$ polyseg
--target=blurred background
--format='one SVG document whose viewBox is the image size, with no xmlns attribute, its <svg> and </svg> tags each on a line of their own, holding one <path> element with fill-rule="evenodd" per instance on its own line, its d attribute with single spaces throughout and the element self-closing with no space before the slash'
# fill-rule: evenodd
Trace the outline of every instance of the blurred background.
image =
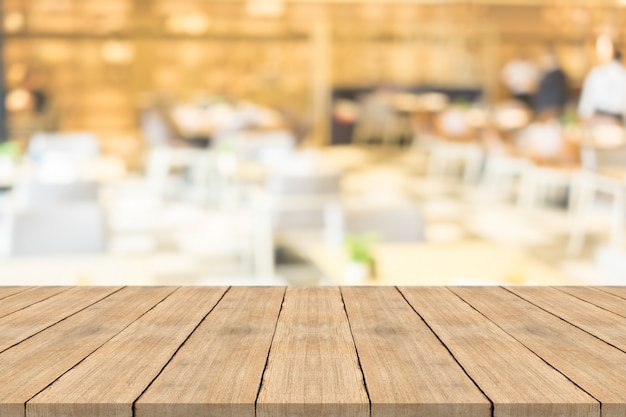
<svg viewBox="0 0 626 417">
<path fill-rule="evenodd" d="M 23 0 L 0 0 L 0 285 L 159 285 L 301 285 L 626 284 L 626 253 L 623 240 L 626 212 L 626 73 L 621 52 L 626 49 L 626 2 L 615 0 Z"/>
</svg>

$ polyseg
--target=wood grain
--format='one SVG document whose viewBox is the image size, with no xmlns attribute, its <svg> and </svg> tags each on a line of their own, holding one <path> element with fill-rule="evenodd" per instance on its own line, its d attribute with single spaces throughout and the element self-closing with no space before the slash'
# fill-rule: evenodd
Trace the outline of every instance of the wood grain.
<svg viewBox="0 0 626 417">
<path fill-rule="evenodd" d="M 45 329 L 108 296 L 121 287 L 74 287 L 69 290 L 13 313 L 0 319 L 0 352 Z"/>
<path fill-rule="evenodd" d="M 554 288 L 536 287 L 509 287 L 508 290 L 536 305 L 614 346 L 626 352 L 626 318 L 564 293 Z"/>
<path fill-rule="evenodd" d="M 12 295 L 31 289 L 33 287 L 11 286 L 0 286 L 0 300 Z"/>
<path fill-rule="evenodd" d="M 36 287 L 26 291 L 15 294 L 1 300 L 0 301 L 0 318 L 49 298 L 55 295 L 68 290 L 71 287 Z"/>
<path fill-rule="evenodd" d="M 599 290 L 587 287 L 575 286 L 569 286 L 565 287 L 556 287 L 561 291 L 580 299 L 617 314 L 623 317 L 626 317 L 626 299 L 621 298 Z"/>
<path fill-rule="evenodd" d="M 603 417 L 622 417 L 626 415 L 626 353 L 615 348 L 507 291 L 497 287 L 482 288 L 474 287 L 450 288 L 467 302 L 543 359 L 601 402 Z M 595 295 L 592 290 L 587 289 L 586 291 Z"/>
<path fill-rule="evenodd" d="M 599 287 L 591 287 L 597 290 L 605 292 L 616 296 L 621 298 L 626 299 L 626 287 L 622 286 L 603 286 Z"/>
<path fill-rule="evenodd" d="M 200 322 L 210 311 L 226 291 L 226 287 L 201 288 L 195 287 L 185 287 L 179 289 L 112 339 L 49 387 L 27 403 L 27 417 L 59 416 L 76 417 L 105 416 L 110 417 L 133 417 L 132 407 L 134 402 L 154 379 Z"/>
<path fill-rule="evenodd" d="M 26 402 L 109 340 L 173 291 L 173 288 L 146 287 L 125 288 L 116 292 L 114 288 L 92 287 L 82 289 L 84 297 L 88 295 L 90 290 L 114 293 L 84 310 L 54 325 L 0 354 L 0 417 L 24 417 Z M 64 307 L 57 303 L 58 308 Z"/>
<path fill-rule="evenodd" d="M 369 416 L 369 402 L 339 288 L 332 287 L 307 288 L 303 287 L 289 287 L 287 291 L 278 323 L 257 403 L 257 413 L 258 417 L 281 416 L 303 417 L 308 416 L 331 416 L 364 417 Z"/>
<path fill-rule="evenodd" d="M 420 416 L 438 417 L 459 416 L 491 416 L 491 403 L 480 391 L 421 319 L 396 289 L 392 287 L 344 287 L 342 291 L 346 308 L 372 405 L 372 417 Z"/>
<path fill-rule="evenodd" d="M 495 417 L 536 417 L 584 417 L 601 416 L 599 403 L 490 321 L 445 287 L 401 287 L 399 289 L 413 307 L 450 351 L 455 358 L 493 403 Z"/>
<path fill-rule="evenodd" d="M 135 404 L 135 417 L 255 417 L 255 403 L 272 338 L 274 333 L 285 289 L 277 287 L 232 287 L 214 309 L 187 340 L 158 377 Z"/>
</svg>

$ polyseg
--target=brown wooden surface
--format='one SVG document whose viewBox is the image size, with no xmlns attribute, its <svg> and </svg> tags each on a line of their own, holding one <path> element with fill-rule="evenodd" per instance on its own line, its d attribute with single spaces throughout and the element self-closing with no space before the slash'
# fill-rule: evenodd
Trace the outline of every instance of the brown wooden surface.
<svg viewBox="0 0 626 417">
<path fill-rule="evenodd" d="M 24 417 L 24 404 L 34 396 L 99 348 L 169 294 L 174 289 L 160 288 L 125 288 L 116 292 L 116 288 L 78 288 L 82 290 L 97 290 L 110 295 L 86 309 L 29 338 L 0 354 L 0 416 L 5 417 Z"/>
<path fill-rule="evenodd" d="M 615 417 L 626 416 L 626 405 L 622 402 L 626 395 L 626 354 L 600 340 L 586 332 L 568 324 L 558 317 L 538 308 L 503 288 L 473 288 L 468 287 L 451 289 L 458 295 L 501 328 L 603 404 L 601 417 Z M 578 295 L 593 294 L 590 298 L 598 300 L 594 292 L 581 287 Z"/>
<path fill-rule="evenodd" d="M 29 415 L 38 416 L 62 415 L 68 417 L 88 417 L 93 416 L 122 417 L 133 417 L 132 404 L 158 374 L 199 323 L 210 311 L 226 291 L 225 287 L 207 288 L 186 287 L 177 290 L 129 326 L 82 362 L 64 375 L 50 387 L 30 400 L 27 406 Z"/>
<path fill-rule="evenodd" d="M 626 299 L 626 286 L 620 287 L 611 286 L 608 286 L 604 287 L 595 287 L 594 289 L 601 291 Z"/>
<path fill-rule="evenodd" d="M 599 307 L 617 314 L 626 317 L 626 300 L 617 296 L 610 295 L 598 289 L 583 287 L 577 287 L 573 286 L 571 287 L 559 287 L 558 289 L 568 294 Z"/>
<path fill-rule="evenodd" d="M 121 416 L 160 417 L 352 416 L 367 417 L 616 417 L 626 415 L 626 326 L 624 289 L 619 287 L 576 288 L 524 287 L 346 287 L 296 288 L 272 287 L 192 288 L 156 287 L 0 288 L 0 311 L 15 310 L 0 318 L 0 417 L 116 417 Z"/>
<path fill-rule="evenodd" d="M 592 304 L 571 296 L 563 297 L 559 296 L 560 291 L 554 288 L 521 287 L 509 288 L 514 293 L 543 309 L 555 315 L 577 327 L 626 352 L 626 318 Z"/>
<path fill-rule="evenodd" d="M 11 286 L 0 286 L 0 300 L 12 295 L 25 291 L 32 288 L 27 287 Z"/>
<path fill-rule="evenodd" d="M 216 307 L 196 330 L 160 375 L 136 403 L 136 415 L 142 417 L 254 417 L 256 400 L 284 294 L 285 288 L 253 288 L 235 287 L 230 289 Z"/>
<path fill-rule="evenodd" d="M 598 402 L 575 385 L 536 355 L 478 312 L 473 307 L 454 295 L 448 288 L 442 287 L 400 288 L 407 300 L 432 329 L 467 373 L 491 400 L 494 406 L 494 416 L 584 416 L 589 417 L 600 416 L 600 407 Z"/>
<path fill-rule="evenodd" d="M 258 399 L 258 417 L 284 416 L 303 417 L 312 416 L 329 417 L 333 416 L 364 417 L 369 415 L 369 402 L 348 321 L 344 308 L 339 287 L 325 287 L 313 288 L 293 287 L 287 289 Z"/>
<path fill-rule="evenodd" d="M 0 300 L 0 318 L 27 307 L 42 301 L 69 289 L 68 287 L 36 287 L 22 292 L 18 292 Z"/>
<path fill-rule="evenodd" d="M 436 417 L 459 416 L 491 416 L 491 404 L 458 365 L 453 357 L 437 339 L 424 322 L 420 320 L 395 287 L 381 287 L 375 291 L 362 287 L 347 287 L 342 289 L 345 304 L 372 404 L 372 416 L 385 417 L 420 415 Z"/>
<path fill-rule="evenodd" d="M 0 353 L 19 342 L 47 328 L 109 295 L 118 288 L 95 287 L 91 288 L 76 287 L 57 295 L 55 298 L 50 298 L 13 313 L 0 318 Z"/>
</svg>

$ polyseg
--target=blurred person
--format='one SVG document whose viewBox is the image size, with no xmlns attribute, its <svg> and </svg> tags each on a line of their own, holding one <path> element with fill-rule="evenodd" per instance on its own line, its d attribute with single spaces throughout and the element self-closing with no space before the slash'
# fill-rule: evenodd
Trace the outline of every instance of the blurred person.
<svg viewBox="0 0 626 417">
<path fill-rule="evenodd" d="M 525 53 L 521 53 L 519 58 L 514 59 L 508 62 L 503 69 L 501 75 L 503 81 L 514 98 L 520 102 L 525 104 L 529 107 L 532 107 L 532 98 L 537 88 L 540 76 L 540 72 L 535 63 L 528 59 Z"/>
<path fill-rule="evenodd" d="M 543 72 L 538 89 L 533 101 L 535 114 L 541 119 L 560 118 L 567 103 L 568 97 L 568 88 L 566 75 L 560 66 L 556 53 L 551 50 L 546 50 L 541 57 L 540 62 L 540 66 Z"/>
<path fill-rule="evenodd" d="M 623 125 L 626 114 L 626 67 L 621 63 L 622 55 L 620 51 L 614 49 L 609 60 L 592 69 L 586 78 L 584 82 L 578 109 L 579 116 L 587 123 L 594 123 L 598 122 Z M 602 55 L 604 51 L 600 48 L 597 54 Z"/>
</svg>

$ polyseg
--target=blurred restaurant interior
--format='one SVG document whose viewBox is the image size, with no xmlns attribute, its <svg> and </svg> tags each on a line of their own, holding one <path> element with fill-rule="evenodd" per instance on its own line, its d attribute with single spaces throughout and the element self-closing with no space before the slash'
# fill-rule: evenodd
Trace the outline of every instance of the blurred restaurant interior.
<svg viewBox="0 0 626 417">
<path fill-rule="evenodd" d="M 626 73 L 621 52 L 626 49 L 626 0 L 0 0 L 0 285 L 509 285 L 626 284 L 625 220 L 626 216 Z"/>
</svg>

